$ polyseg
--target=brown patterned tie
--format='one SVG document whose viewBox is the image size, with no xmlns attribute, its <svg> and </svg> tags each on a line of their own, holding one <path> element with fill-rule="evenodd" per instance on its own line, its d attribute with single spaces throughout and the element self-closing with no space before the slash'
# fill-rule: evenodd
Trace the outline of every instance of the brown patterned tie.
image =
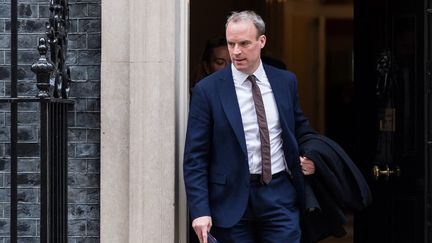
<svg viewBox="0 0 432 243">
<path fill-rule="evenodd" d="M 255 108 L 259 127 L 261 146 L 262 164 L 262 168 L 261 183 L 266 184 L 270 182 L 272 178 L 271 165 L 271 160 L 270 143 L 269 134 L 266 117 L 264 105 L 261 93 L 259 88 L 256 82 L 256 78 L 254 75 L 250 75 L 247 79 L 252 83 L 252 89 L 253 99 L 255 104 Z"/>
</svg>

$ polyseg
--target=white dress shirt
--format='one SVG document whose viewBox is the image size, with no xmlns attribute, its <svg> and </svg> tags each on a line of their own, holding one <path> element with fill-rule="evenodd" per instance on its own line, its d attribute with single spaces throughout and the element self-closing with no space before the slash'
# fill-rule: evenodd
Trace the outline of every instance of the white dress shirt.
<svg viewBox="0 0 432 243">
<path fill-rule="evenodd" d="M 240 109 L 246 142 L 249 166 L 249 170 L 251 174 L 261 174 L 261 145 L 257 117 L 254 102 L 252 95 L 252 87 L 251 82 L 247 80 L 248 75 L 237 70 L 233 64 L 231 64 L 235 88 Z M 261 92 L 265 109 L 270 141 L 271 154 L 272 174 L 285 170 L 285 160 L 282 145 L 281 135 L 282 131 L 279 120 L 279 115 L 273 92 L 261 62 L 254 74 L 257 79 L 257 84 Z"/>
</svg>

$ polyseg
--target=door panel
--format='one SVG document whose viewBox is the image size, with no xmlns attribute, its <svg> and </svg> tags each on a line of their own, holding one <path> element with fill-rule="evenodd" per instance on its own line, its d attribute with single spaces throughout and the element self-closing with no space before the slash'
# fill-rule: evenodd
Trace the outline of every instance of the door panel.
<svg viewBox="0 0 432 243">
<path fill-rule="evenodd" d="M 373 194 L 373 204 L 364 211 L 356 214 L 354 221 L 355 230 L 354 232 L 355 242 L 364 243 L 372 243 L 425 242 L 425 199 L 426 177 L 425 134 L 424 130 L 425 122 L 424 71 L 424 23 L 425 9 L 423 1 L 395 0 L 390 1 L 360 0 L 355 2 L 354 69 L 355 102 L 356 106 L 356 147 L 355 160 L 366 176 Z M 371 172 L 374 167 L 376 176 Z"/>
</svg>

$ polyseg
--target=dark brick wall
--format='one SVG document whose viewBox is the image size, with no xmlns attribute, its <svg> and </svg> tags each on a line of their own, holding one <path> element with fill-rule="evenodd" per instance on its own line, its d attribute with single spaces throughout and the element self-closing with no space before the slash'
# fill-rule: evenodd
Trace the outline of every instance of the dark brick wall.
<svg viewBox="0 0 432 243">
<path fill-rule="evenodd" d="M 71 70 L 71 77 L 73 81 L 71 88 L 71 97 L 76 101 L 75 106 L 69 110 L 69 175 L 68 179 L 69 189 L 68 195 L 69 203 L 69 242 L 73 243 L 84 242 L 88 243 L 99 242 L 100 226 L 100 94 L 101 0 L 69 0 L 71 28 L 69 32 L 68 55 L 67 62 Z M 38 140 L 39 133 L 38 118 L 38 105 L 27 104 L 19 106 L 19 166 L 19 186 L 19 242 L 39 242 L 39 232 L 40 188 Z M 49 15 L 49 0 L 19 0 L 18 12 L 19 22 L 18 29 L 19 33 L 18 42 L 19 53 L 18 77 L 19 81 L 18 90 L 20 96 L 33 96 L 38 92 L 35 83 L 35 76 L 30 70 L 30 65 L 39 57 L 36 50 L 39 37 L 45 37 L 45 24 Z M 8 243 L 10 207 L 10 159 L 9 155 L 10 121 L 9 105 L 0 105 L 0 243 Z M 10 96 L 10 0 L 0 0 L 0 96 Z"/>
</svg>

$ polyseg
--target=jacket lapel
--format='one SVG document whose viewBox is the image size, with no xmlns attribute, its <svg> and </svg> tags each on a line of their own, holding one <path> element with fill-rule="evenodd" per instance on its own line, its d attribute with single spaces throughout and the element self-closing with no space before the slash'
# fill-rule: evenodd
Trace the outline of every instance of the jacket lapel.
<svg viewBox="0 0 432 243">
<path fill-rule="evenodd" d="M 264 68 L 268 79 L 271 86 L 279 114 L 279 117 L 281 126 L 284 126 L 286 119 L 288 101 L 289 101 L 291 94 L 286 83 L 284 86 L 284 83 L 281 77 L 278 77 L 277 73 L 268 68 L 264 64 Z M 286 129 L 286 126 L 282 128 Z"/>
<path fill-rule="evenodd" d="M 243 126 L 237 97 L 230 67 L 224 70 L 221 76 L 222 76 L 218 86 L 220 90 L 218 90 L 223 109 L 228 120 L 234 132 L 245 155 L 247 155 L 247 151 Z"/>
</svg>

